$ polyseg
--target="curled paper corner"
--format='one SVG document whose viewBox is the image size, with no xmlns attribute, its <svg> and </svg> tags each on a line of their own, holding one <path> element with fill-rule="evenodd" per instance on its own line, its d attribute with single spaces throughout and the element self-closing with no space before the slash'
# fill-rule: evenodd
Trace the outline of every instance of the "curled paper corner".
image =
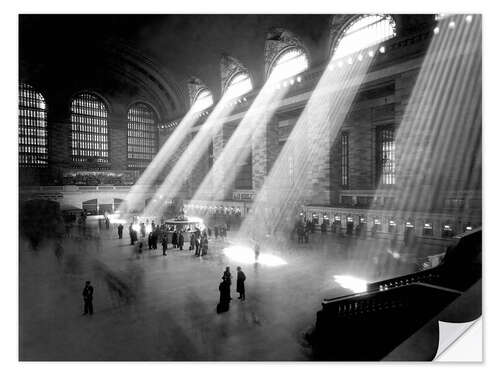
<svg viewBox="0 0 500 375">
<path fill-rule="evenodd" d="M 453 323 L 438 321 L 439 325 L 439 345 L 434 360 L 438 362 L 482 362 L 482 316 L 477 319 L 469 322 L 459 323 Z"/>
</svg>

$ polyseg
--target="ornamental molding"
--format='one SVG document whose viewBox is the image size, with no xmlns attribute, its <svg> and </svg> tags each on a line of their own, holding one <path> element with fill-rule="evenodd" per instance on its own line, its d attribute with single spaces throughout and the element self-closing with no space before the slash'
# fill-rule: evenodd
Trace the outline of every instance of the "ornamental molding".
<svg viewBox="0 0 500 375">
<path fill-rule="evenodd" d="M 234 57 L 230 56 L 226 54 L 223 54 L 220 61 L 221 79 L 221 92 L 224 93 L 228 86 L 232 78 L 236 75 L 240 73 L 245 73 L 251 78 L 250 72 L 248 70 L 239 60 Z"/>
<path fill-rule="evenodd" d="M 267 33 L 265 45 L 265 69 L 266 77 L 270 75 L 270 70 L 276 60 L 281 54 L 284 51 L 291 48 L 299 48 L 304 50 L 309 61 L 310 54 L 304 43 L 294 34 L 288 30 L 281 28 L 272 28 Z"/>
<path fill-rule="evenodd" d="M 204 90 L 208 90 L 207 86 L 198 78 L 193 76 L 187 81 L 189 97 L 190 101 L 190 105 L 193 105 L 200 91 Z"/>
</svg>

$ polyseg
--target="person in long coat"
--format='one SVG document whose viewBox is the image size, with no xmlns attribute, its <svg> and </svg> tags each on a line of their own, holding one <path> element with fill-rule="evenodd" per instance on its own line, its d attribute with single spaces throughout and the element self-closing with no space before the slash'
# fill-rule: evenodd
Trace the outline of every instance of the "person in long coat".
<svg viewBox="0 0 500 375">
<path fill-rule="evenodd" d="M 134 225 L 130 224 L 129 229 L 130 243 L 132 245 L 134 245 L 134 231 L 133 226 Z"/>
<path fill-rule="evenodd" d="M 93 295 L 94 289 L 90 282 L 91 281 L 86 281 L 82 294 L 84 301 L 84 311 L 83 315 L 88 315 L 86 314 L 92 315 L 93 313 Z"/>
<path fill-rule="evenodd" d="M 193 232 L 190 237 L 190 245 L 189 250 L 194 250 L 195 248 L 195 236 Z M 196 251 L 196 255 L 198 255 L 197 253 Z"/>
<path fill-rule="evenodd" d="M 241 267 L 237 267 L 237 283 L 236 290 L 239 295 L 238 299 L 241 299 L 243 302 L 245 299 L 245 287 L 244 283 L 246 279 L 245 275 L 241 269 Z"/>
<path fill-rule="evenodd" d="M 207 239 L 206 233 L 201 240 L 201 246 L 200 244 L 201 250 L 201 254 L 202 256 L 207 255 L 208 249 L 208 237 Z"/>
<path fill-rule="evenodd" d="M 168 255 L 166 253 L 168 246 L 168 242 L 165 235 L 164 237 L 163 235 L 161 242 L 163 254 L 163 256 L 164 256 Z"/>
<path fill-rule="evenodd" d="M 220 298 L 219 302 L 217 306 L 217 313 L 225 312 L 229 310 L 230 300 L 230 287 L 229 283 L 225 280 L 223 278 L 223 280 L 219 285 Z"/>
<path fill-rule="evenodd" d="M 179 233 L 178 238 L 178 247 L 181 249 L 179 250 L 183 250 L 184 241 L 184 237 L 182 233 Z"/>
<path fill-rule="evenodd" d="M 178 243 L 178 238 L 177 233 L 175 230 L 172 235 L 172 243 L 174 248 L 176 248 Z"/>
<path fill-rule="evenodd" d="M 122 239 L 123 233 L 123 228 L 124 228 L 122 224 L 120 223 L 117 228 L 118 229 L 118 233 L 119 239 Z"/>
</svg>

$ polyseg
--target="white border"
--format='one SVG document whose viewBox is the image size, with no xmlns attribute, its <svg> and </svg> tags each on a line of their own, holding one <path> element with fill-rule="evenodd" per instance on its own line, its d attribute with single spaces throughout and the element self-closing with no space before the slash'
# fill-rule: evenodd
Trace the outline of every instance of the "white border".
<svg viewBox="0 0 500 375">
<path fill-rule="evenodd" d="M 16 373 L 85 374 L 119 370 L 121 375 L 141 371 L 143 365 L 148 372 L 163 374 L 167 371 L 202 374 L 239 373 L 237 375 L 286 370 L 287 375 L 300 374 L 313 370 L 314 374 L 338 371 L 357 372 L 365 374 L 411 373 L 452 371 L 456 375 L 486 370 L 490 372 L 498 364 L 499 302 L 499 239 L 495 237 L 499 223 L 498 193 L 500 170 L 498 109 L 500 105 L 499 59 L 500 39 L 498 34 L 500 13 L 495 1 L 471 0 L 467 1 L 451 0 L 442 1 L 430 0 L 404 1 L 400 0 L 382 1 L 366 0 L 362 1 L 266 0 L 239 1 L 235 0 L 212 1 L 208 0 L 158 1 L 138 0 L 133 1 L 125 0 L 117 1 L 89 0 L 74 2 L 60 0 L 26 1 L 4 1 L 1 6 L 2 66 L 0 70 L 2 77 L 2 132 L 0 149 L 2 165 L 2 197 L 4 205 L 1 216 L 1 227 L 6 241 L 2 241 L 1 299 L 0 358 L 2 373 Z M 23 363 L 17 362 L 18 327 L 17 256 L 17 169 L 15 162 L 17 158 L 17 42 L 17 13 L 367 13 L 371 12 L 407 13 L 483 13 L 484 39 L 483 51 L 484 71 L 484 118 L 483 122 L 484 136 L 483 154 L 484 192 L 483 198 L 485 242 L 484 262 L 485 278 L 483 282 L 484 295 L 485 365 L 449 364 L 444 365 L 432 364 L 417 365 L 409 364 L 377 364 L 297 363 L 272 363 L 268 364 L 246 363 L 213 364 L 195 363 Z"/>
</svg>

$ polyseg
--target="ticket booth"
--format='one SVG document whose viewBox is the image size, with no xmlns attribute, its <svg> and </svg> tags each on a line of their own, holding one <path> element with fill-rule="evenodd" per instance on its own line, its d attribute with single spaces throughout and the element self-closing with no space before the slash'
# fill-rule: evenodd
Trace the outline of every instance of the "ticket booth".
<svg viewBox="0 0 500 375">
<path fill-rule="evenodd" d="M 341 228 L 341 219 L 340 215 L 334 215 L 332 226 L 332 232 L 337 233 L 335 232 L 340 232 Z"/>
<path fill-rule="evenodd" d="M 348 216 L 347 218 L 346 225 L 346 234 L 351 235 L 353 234 L 354 226 L 354 220 L 352 216 Z"/>
<path fill-rule="evenodd" d="M 396 220 L 393 218 L 389 220 L 388 227 L 388 232 L 394 234 L 398 233 L 397 232 L 397 227 Z"/>
<path fill-rule="evenodd" d="M 357 235 L 362 236 L 366 236 L 367 225 L 366 221 L 366 217 L 360 214 L 357 228 Z"/>
<path fill-rule="evenodd" d="M 313 212 L 312 215 L 312 221 L 314 225 L 318 225 L 319 223 L 319 215 L 317 213 Z"/>
<path fill-rule="evenodd" d="M 324 214 L 323 217 L 323 224 L 324 222 L 327 227 L 330 225 L 330 219 L 328 215 L 326 214 Z"/>
<path fill-rule="evenodd" d="M 405 245 L 410 245 L 414 242 L 415 238 L 415 225 L 413 220 L 407 220 L 405 224 L 404 241 Z"/>
<path fill-rule="evenodd" d="M 330 225 L 329 221 L 329 217 L 325 214 L 324 213 L 323 218 L 321 225 L 321 233 L 326 233 L 329 226 Z"/>
<path fill-rule="evenodd" d="M 372 236 L 375 237 L 377 233 L 381 230 L 381 222 L 380 218 L 376 217 L 377 218 L 374 218 L 372 229 Z"/>
<path fill-rule="evenodd" d="M 452 227 L 451 224 L 447 223 L 448 224 L 444 224 L 441 231 L 441 236 L 444 238 L 450 238 L 454 236 L 454 232 Z"/>
<path fill-rule="evenodd" d="M 423 226 L 422 235 L 427 236 L 432 236 L 434 235 L 433 230 L 433 226 L 432 222 L 428 221 L 425 221 Z"/>
</svg>

